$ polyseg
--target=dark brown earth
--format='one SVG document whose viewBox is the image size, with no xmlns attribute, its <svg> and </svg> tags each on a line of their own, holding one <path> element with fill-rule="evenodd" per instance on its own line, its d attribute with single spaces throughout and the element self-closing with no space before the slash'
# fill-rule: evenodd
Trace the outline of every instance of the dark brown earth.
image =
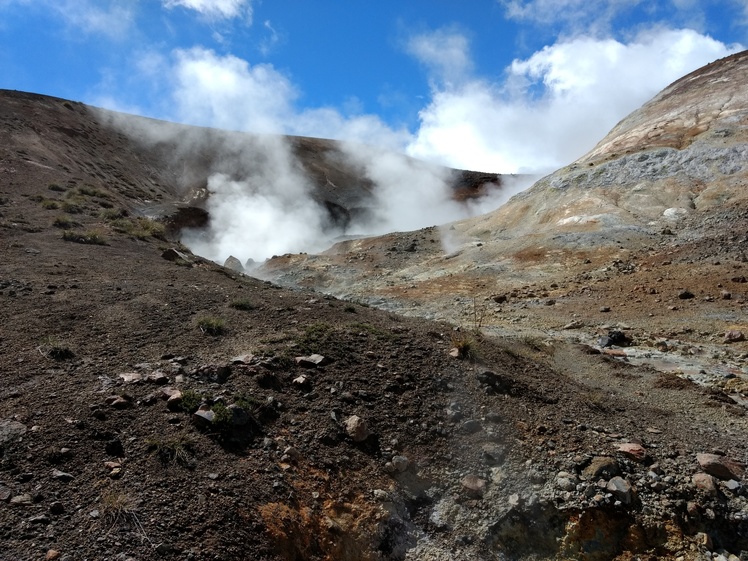
<svg viewBox="0 0 748 561">
<path fill-rule="evenodd" d="M 200 259 L 169 237 L 172 230 L 137 213 L 156 202 L 169 207 L 181 202 L 185 185 L 158 151 L 142 149 L 81 104 L 6 91 L 0 98 L 0 373 L 0 559 L 384 560 L 389 559 L 699 559 L 708 552 L 739 555 L 748 548 L 748 507 L 739 463 L 747 459 L 745 409 L 720 389 L 701 387 L 684 379 L 616 360 L 615 352 L 529 334 L 519 338 L 493 337 L 478 330 L 477 312 L 461 326 L 406 317 L 302 289 L 279 288 Z M 553 307 L 528 303 L 567 290 L 571 301 L 586 291 L 574 286 L 527 286 L 509 298 L 527 304 L 526 315 Z M 674 250 L 670 265 L 639 256 L 639 265 L 670 271 L 658 275 L 686 288 L 688 270 Z M 737 297 L 745 270 L 730 260 L 708 282 L 726 282 Z M 598 284 L 609 290 L 599 304 L 630 306 L 630 292 L 614 300 L 623 272 Z M 729 475 L 697 462 L 698 453 L 714 453 L 730 467 Z M 705 470 L 722 475 L 699 488 L 692 478 Z M 316 368 L 295 359 L 312 353 L 326 357 Z M 621 444 L 640 444 L 644 458 L 619 451 Z M 367 432 L 347 431 L 354 415 L 364 421 Z M 182 392 L 182 401 L 166 402 L 167 387 Z M 203 417 L 192 415 L 202 403 Z"/>
</svg>

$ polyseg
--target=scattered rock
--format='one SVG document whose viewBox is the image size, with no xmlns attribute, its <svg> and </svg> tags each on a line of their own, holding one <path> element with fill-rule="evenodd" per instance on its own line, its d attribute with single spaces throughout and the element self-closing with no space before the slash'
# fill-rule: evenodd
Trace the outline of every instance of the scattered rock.
<svg viewBox="0 0 748 561">
<path fill-rule="evenodd" d="M 617 462 L 613 457 L 605 456 L 597 456 L 592 459 L 589 465 L 582 470 L 582 475 L 589 479 L 602 477 L 605 478 L 610 478 L 619 474 L 620 472 L 620 468 Z"/>
<path fill-rule="evenodd" d="M 370 433 L 366 422 L 358 416 L 354 415 L 346 420 L 344 424 L 348 435 L 356 442 L 363 442 L 369 437 Z"/>
<path fill-rule="evenodd" d="M 187 255 L 181 252 L 174 248 L 170 248 L 166 250 L 161 254 L 163 259 L 174 262 L 175 261 L 180 261 L 189 262 L 190 260 Z"/>
<path fill-rule="evenodd" d="M 642 445 L 635 443 L 623 443 L 618 445 L 618 451 L 630 459 L 635 461 L 639 463 L 643 462 L 646 458 L 647 454 L 646 449 Z"/>
<path fill-rule="evenodd" d="M 462 478 L 461 485 L 464 492 L 470 497 L 479 498 L 483 496 L 486 490 L 487 484 L 486 480 L 477 476 L 477 475 L 470 474 Z"/>
<path fill-rule="evenodd" d="M 745 340 L 745 334 L 741 331 L 734 330 L 730 330 L 725 333 L 723 341 L 725 343 L 731 343 L 743 341 Z"/>
<path fill-rule="evenodd" d="M 584 327 L 584 323 L 578 320 L 575 320 L 563 326 L 564 331 L 565 330 L 578 329 Z"/>
<path fill-rule="evenodd" d="M 119 373 L 119 377 L 126 383 L 135 383 L 140 381 L 144 378 L 140 373 L 134 372 Z"/>
<path fill-rule="evenodd" d="M 211 427 L 215 418 L 215 413 L 209 409 L 205 409 L 201 408 L 196 411 L 192 416 L 192 421 L 198 428 L 202 429 L 206 429 Z"/>
<path fill-rule="evenodd" d="M 733 479 L 738 480 L 742 478 L 744 471 L 744 466 L 736 461 L 726 457 L 715 454 L 705 453 L 700 453 L 696 455 L 697 461 L 702 469 L 707 473 L 721 479 L 726 480 Z"/>
<path fill-rule="evenodd" d="M 233 270 L 240 273 L 244 273 L 244 267 L 240 260 L 233 256 L 229 256 L 225 261 L 223 267 Z"/>
<path fill-rule="evenodd" d="M 478 432 L 482 429 L 481 423 L 477 420 L 473 419 L 468 419 L 463 423 L 461 427 L 463 432 L 471 434 Z"/>
<path fill-rule="evenodd" d="M 718 491 L 717 485 L 714 477 L 706 473 L 698 473 L 693 475 L 692 480 L 693 485 L 704 492 L 710 497 L 714 497 L 717 495 Z"/>
<path fill-rule="evenodd" d="M 298 366 L 306 368 L 315 368 L 329 363 L 329 360 L 325 357 L 321 355 L 317 354 L 311 354 L 313 355 L 295 357 L 295 361 Z"/>
<path fill-rule="evenodd" d="M 406 456 L 397 455 L 392 458 L 391 462 L 393 466 L 397 472 L 401 473 L 406 471 L 410 465 L 410 462 Z"/>
<path fill-rule="evenodd" d="M 611 478 L 606 487 L 607 491 L 613 494 L 622 503 L 627 505 L 632 503 L 633 497 L 633 490 L 631 484 L 620 476 L 616 476 Z"/>
<path fill-rule="evenodd" d="M 28 506 L 33 504 L 33 497 L 29 494 L 23 494 L 14 496 L 10 500 L 10 504 L 16 506 Z"/>
<path fill-rule="evenodd" d="M 506 451 L 505 447 L 494 443 L 487 443 L 482 446 L 482 458 L 485 463 L 490 466 L 500 465 L 504 462 L 506 455 Z"/>
<path fill-rule="evenodd" d="M 71 481 L 75 478 L 72 474 L 60 471 L 61 470 L 54 469 L 51 474 L 52 478 L 62 482 L 67 482 Z"/>
<path fill-rule="evenodd" d="M 27 432 L 27 426 L 21 423 L 13 420 L 0 420 L 0 445 L 16 440 Z"/>
</svg>

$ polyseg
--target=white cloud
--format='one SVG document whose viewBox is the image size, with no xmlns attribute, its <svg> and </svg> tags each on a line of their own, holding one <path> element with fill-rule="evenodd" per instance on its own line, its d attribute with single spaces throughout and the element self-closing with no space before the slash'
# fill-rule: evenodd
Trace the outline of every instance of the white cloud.
<svg viewBox="0 0 748 561">
<path fill-rule="evenodd" d="M 187 50 L 177 50 L 174 54 L 173 82 L 170 86 L 175 103 L 178 120 L 193 124 L 261 133 L 281 133 L 293 114 L 292 104 L 297 94 L 295 88 L 288 78 L 268 64 L 250 65 L 244 60 L 232 55 L 219 56 L 212 50 L 197 47 Z"/>
<path fill-rule="evenodd" d="M 461 79 L 472 70 L 472 61 L 470 56 L 468 39 L 460 32 L 441 29 L 432 32 L 415 35 L 407 42 L 406 49 L 410 54 L 431 70 L 433 77 L 445 82 L 453 82 Z"/>
<path fill-rule="evenodd" d="M 636 7 L 643 0 L 498 0 L 504 7 L 508 18 L 543 25 L 563 26 L 567 30 L 584 30 L 588 34 L 595 34 L 607 30 L 614 19 L 619 15 Z"/>
<path fill-rule="evenodd" d="M 104 1 L 82 0 L 5 0 L 0 3 L 0 8 L 16 5 L 40 9 L 50 12 L 61 19 L 67 25 L 75 28 L 77 32 L 91 33 L 108 37 L 114 39 L 124 39 L 131 30 L 135 20 L 137 4 L 123 0 L 108 0 Z"/>
<path fill-rule="evenodd" d="M 193 10 L 206 17 L 212 19 L 230 19 L 237 18 L 241 16 L 245 17 L 247 22 L 251 24 L 252 18 L 252 9 L 251 0 L 163 0 L 163 4 L 167 9 L 171 9 L 175 7 L 181 7 Z"/>
<path fill-rule="evenodd" d="M 725 44 L 690 30 L 657 29 L 643 33 L 629 43 L 580 37 L 546 47 L 524 60 L 515 60 L 507 70 L 506 80 L 498 84 L 476 78 L 468 80 L 456 87 L 434 90 L 430 104 L 420 112 L 421 125 L 408 149 L 410 155 L 458 167 L 506 173 L 551 171 L 576 159 L 594 146 L 621 118 L 641 105 L 674 80 L 705 64 L 743 48 Z"/>
</svg>

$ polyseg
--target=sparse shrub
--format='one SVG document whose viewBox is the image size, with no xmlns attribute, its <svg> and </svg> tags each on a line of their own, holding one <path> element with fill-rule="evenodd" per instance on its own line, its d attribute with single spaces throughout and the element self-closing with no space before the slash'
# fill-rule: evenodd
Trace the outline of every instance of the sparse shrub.
<svg viewBox="0 0 748 561">
<path fill-rule="evenodd" d="M 192 455 L 194 444 L 191 438 L 185 434 L 181 434 L 171 438 L 154 437 L 146 440 L 149 450 L 153 452 L 163 465 L 176 464 L 186 467 L 194 467 L 194 459 Z"/>
<path fill-rule="evenodd" d="M 71 348 L 66 344 L 53 337 L 47 337 L 42 342 L 38 349 L 42 355 L 57 361 L 70 360 L 75 356 Z"/>
<path fill-rule="evenodd" d="M 78 243 L 96 245 L 108 245 L 106 240 L 99 232 L 93 231 L 88 231 L 80 233 L 69 230 L 65 230 L 63 234 L 63 240 Z"/>
<path fill-rule="evenodd" d="M 226 328 L 225 321 L 220 318 L 209 316 L 198 319 L 198 326 L 202 332 L 211 336 L 220 336 L 226 333 Z"/>
<path fill-rule="evenodd" d="M 110 526 L 110 530 L 118 525 L 129 525 L 135 528 L 142 536 L 146 536 L 145 532 L 137 516 L 137 501 L 127 494 L 123 492 L 111 490 L 102 494 L 100 501 L 100 509 L 103 521 Z"/>
<path fill-rule="evenodd" d="M 29 198 L 31 201 L 40 203 L 44 201 L 45 200 L 43 196 L 38 194 L 36 195 L 31 195 Z"/>
<path fill-rule="evenodd" d="M 48 189 L 52 191 L 59 192 L 65 192 L 66 188 L 55 183 L 52 183 L 48 185 Z"/>
<path fill-rule="evenodd" d="M 243 409 L 248 412 L 254 412 L 260 408 L 264 405 L 263 401 L 254 396 L 246 394 L 237 394 L 234 399 L 235 404 Z"/>
<path fill-rule="evenodd" d="M 77 188 L 77 192 L 81 195 L 93 197 L 104 198 L 104 199 L 111 198 L 109 194 L 99 189 L 95 188 L 91 186 L 82 186 Z"/>
<path fill-rule="evenodd" d="M 212 423 L 215 428 L 220 432 L 225 432 L 231 427 L 233 416 L 232 411 L 229 409 L 221 402 L 216 402 L 211 407 L 211 411 L 215 414 Z"/>
<path fill-rule="evenodd" d="M 191 389 L 186 389 L 182 394 L 182 400 L 180 404 L 180 408 L 184 411 L 188 413 L 193 413 L 198 409 L 204 398 L 200 393 L 196 391 Z"/>
<path fill-rule="evenodd" d="M 451 341 L 452 349 L 456 350 L 457 358 L 465 360 L 475 360 L 477 357 L 477 348 L 476 341 L 469 335 L 459 331 L 457 332 L 453 332 L 451 336 Z"/>
<path fill-rule="evenodd" d="M 129 213 L 126 209 L 116 208 L 111 208 L 106 210 L 102 211 L 100 215 L 103 220 L 110 221 L 115 221 L 122 218 L 127 217 Z"/>
<path fill-rule="evenodd" d="M 356 308 L 352 305 L 347 305 L 344 307 L 344 311 L 348 313 L 357 313 L 357 312 Z"/>
<path fill-rule="evenodd" d="M 129 219 L 121 218 L 117 219 L 112 222 L 112 228 L 119 233 L 123 233 L 141 239 L 145 239 L 152 237 L 159 239 L 164 239 L 165 233 L 165 227 L 162 223 L 142 217 L 138 217 L 133 219 Z"/>
<path fill-rule="evenodd" d="M 63 215 L 56 218 L 53 223 L 53 226 L 58 228 L 65 229 L 71 229 L 80 226 L 80 224 L 67 216 Z"/>
<path fill-rule="evenodd" d="M 250 311 L 256 309 L 256 307 L 250 300 L 246 299 L 239 300 L 233 301 L 228 305 L 232 308 L 243 311 Z"/>
<path fill-rule="evenodd" d="M 41 203 L 42 207 L 48 210 L 52 210 L 60 208 L 60 206 L 59 202 L 53 199 L 44 199 Z"/>
<path fill-rule="evenodd" d="M 61 206 L 62 210 L 67 213 L 72 214 L 81 214 L 85 211 L 80 205 L 70 201 L 64 201 Z"/>
<path fill-rule="evenodd" d="M 310 325 L 306 328 L 304 333 L 297 342 L 297 346 L 301 352 L 318 352 L 329 344 L 332 344 L 331 335 L 334 331 L 332 326 L 326 323 L 316 323 Z"/>
</svg>

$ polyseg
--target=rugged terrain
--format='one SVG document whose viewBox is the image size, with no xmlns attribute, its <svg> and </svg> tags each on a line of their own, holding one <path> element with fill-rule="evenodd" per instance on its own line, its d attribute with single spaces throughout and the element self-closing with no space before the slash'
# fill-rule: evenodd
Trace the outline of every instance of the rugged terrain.
<svg viewBox="0 0 748 561">
<path fill-rule="evenodd" d="M 745 101 L 738 100 L 747 57 L 740 54 L 682 79 L 611 133 L 589 157 L 543 180 L 494 214 L 439 229 L 344 242 L 322 256 L 285 256 L 266 262 L 263 272 L 294 286 L 284 289 L 193 255 L 176 240 L 181 226 L 204 226 L 210 219 L 199 205 L 206 175 L 222 162 L 219 142 L 197 143 L 174 159 L 175 146 L 137 140 L 137 117 L 130 131 L 97 110 L 63 100 L 10 92 L 0 96 L 0 299 L 0 542 L 0 559 L 349 559 L 691 559 L 743 557 L 748 549 L 748 501 L 743 480 L 748 419 L 745 415 L 745 241 Z M 634 141 L 681 119 L 686 94 L 702 120 L 688 137 L 668 133 L 652 145 Z M 321 189 L 319 197 L 350 212 L 366 203 L 353 171 L 345 197 Z M 333 145 L 326 141 L 296 139 L 306 170 Z M 644 178 L 621 181 L 620 169 L 637 178 L 649 159 L 668 162 Z M 659 121 L 658 101 L 673 100 L 677 116 Z M 464 174 L 465 184 L 478 189 L 497 178 Z M 639 208 L 632 193 L 658 193 Z M 722 141 L 712 165 L 697 165 Z M 701 184 L 688 179 L 692 169 L 701 170 Z M 702 94 L 725 90 L 726 99 Z"/>
</svg>

